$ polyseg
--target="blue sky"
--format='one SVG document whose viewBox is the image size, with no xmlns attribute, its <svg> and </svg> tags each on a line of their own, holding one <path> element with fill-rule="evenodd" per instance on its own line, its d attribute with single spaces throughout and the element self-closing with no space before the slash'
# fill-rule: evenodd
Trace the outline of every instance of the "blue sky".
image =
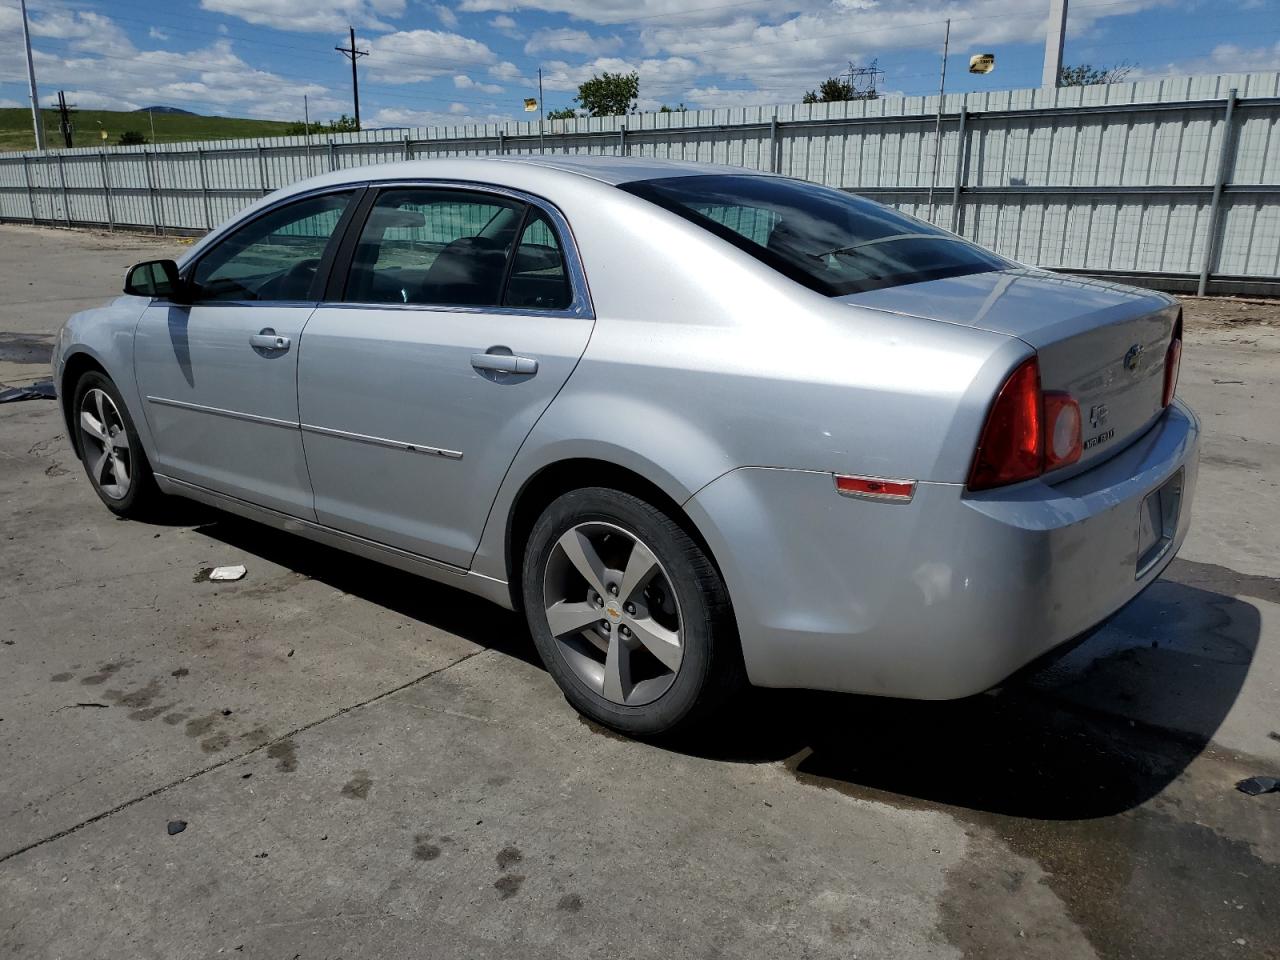
<svg viewBox="0 0 1280 960">
<path fill-rule="evenodd" d="M 129 109 L 160 103 L 204 113 L 300 120 L 306 95 L 315 119 L 351 110 L 349 66 L 333 46 L 345 42 L 348 23 L 371 55 L 361 60 L 361 107 L 366 126 L 434 125 L 526 118 L 520 100 L 536 94 L 536 72 L 542 66 L 547 107 L 568 105 L 580 81 L 602 70 L 640 71 L 641 110 L 680 103 L 695 107 L 797 102 L 805 90 L 848 65 L 879 59 L 886 91 L 916 94 L 936 92 L 944 19 L 953 18 L 948 90 L 1005 89 L 1039 85 L 1047 0 L 439 0 L 28 0 L 42 102 L 61 87 L 82 108 Z M 1136 63 L 1136 76 L 1280 69 L 1280 0 L 1074 0 L 1066 46 L 1066 62 Z M 0 106 L 27 104 L 17 0 L 0 0 Z M 998 68 L 985 78 L 966 73 L 968 55 L 995 52 Z"/>
</svg>

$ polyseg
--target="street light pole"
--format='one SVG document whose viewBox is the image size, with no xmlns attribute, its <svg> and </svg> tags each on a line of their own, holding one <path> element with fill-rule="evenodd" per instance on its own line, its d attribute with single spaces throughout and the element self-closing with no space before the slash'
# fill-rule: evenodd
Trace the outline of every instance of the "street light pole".
<svg viewBox="0 0 1280 960">
<path fill-rule="evenodd" d="M 29 83 L 29 92 L 33 122 L 36 149 L 43 151 L 45 147 L 45 143 L 43 127 L 39 104 L 26 5 L 26 0 L 20 0 L 20 4 Z"/>
<path fill-rule="evenodd" d="M 946 19 L 941 68 L 941 73 L 939 97 L 935 128 L 935 145 L 933 169 L 928 194 L 928 220 L 932 223 L 934 214 L 934 194 L 939 176 L 941 147 L 941 127 L 945 96 L 945 80 L 949 47 L 950 19 Z"/>
<path fill-rule="evenodd" d="M 1068 0 L 1050 0 L 1050 9 L 1046 35 L 1042 81 L 1042 86 L 1050 89 L 1059 87 L 1066 27 Z"/>
<path fill-rule="evenodd" d="M 545 151 L 544 136 L 545 114 L 545 107 L 543 95 L 542 71 L 539 67 L 538 74 L 538 102 L 540 114 L 539 125 L 539 150 L 540 154 Z"/>
</svg>

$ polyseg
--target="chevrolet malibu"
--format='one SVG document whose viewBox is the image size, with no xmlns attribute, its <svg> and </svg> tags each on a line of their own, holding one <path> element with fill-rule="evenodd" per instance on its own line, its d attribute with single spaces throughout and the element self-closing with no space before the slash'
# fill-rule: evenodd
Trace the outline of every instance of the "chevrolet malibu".
<svg viewBox="0 0 1280 960">
<path fill-rule="evenodd" d="M 1178 302 L 1162 294 L 1028 268 L 896 211 L 834 189 L 740 169 L 631 159 L 548 156 L 418 161 L 333 172 L 264 197 L 174 261 L 143 262 L 128 273 L 122 298 L 70 318 L 58 337 L 53 371 L 70 434 L 97 496 L 117 515 L 144 516 L 169 494 L 192 499 L 456 586 L 523 613 L 543 662 L 573 707 L 631 735 L 657 735 L 703 718 L 743 682 L 936 700 L 975 695 L 1099 625 L 1158 577 L 1185 537 L 1196 476 L 1199 421 L 1175 396 L 1182 339 Z"/>
</svg>

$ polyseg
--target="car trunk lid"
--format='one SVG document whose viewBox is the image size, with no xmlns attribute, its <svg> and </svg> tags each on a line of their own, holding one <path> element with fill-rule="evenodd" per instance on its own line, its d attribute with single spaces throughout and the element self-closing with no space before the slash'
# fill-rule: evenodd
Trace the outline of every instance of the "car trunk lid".
<svg viewBox="0 0 1280 960">
<path fill-rule="evenodd" d="M 1038 351 L 1043 390 L 1069 392 L 1080 405 L 1084 448 L 1077 467 L 1061 475 L 1066 476 L 1117 453 L 1148 428 L 1162 410 L 1165 358 L 1179 312 L 1177 302 L 1162 294 L 1111 283 L 1027 268 L 968 275 L 858 293 L 839 298 L 844 303 L 969 326 L 1018 338 Z"/>
</svg>

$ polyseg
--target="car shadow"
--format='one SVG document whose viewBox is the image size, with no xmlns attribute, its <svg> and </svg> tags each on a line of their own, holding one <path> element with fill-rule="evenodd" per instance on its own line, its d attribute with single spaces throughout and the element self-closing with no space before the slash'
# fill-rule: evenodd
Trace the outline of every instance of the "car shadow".
<svg viewBox="0 0 1280 960">
<path fill-rule="evenodd" d="M 992 693 L 951 702 L 923 702 L 798 690 L 750 690 L 697 732 L 652 746 L 677 753 L 739 764 L 783 763 L 800 781 L 902 806 L 945 805 L 979 812 L 1042 820 L 1078 820 L 1110 816 L 1138 806 L 1162 791 L 1204 750 L 1236 700 L 1253 659 L 1262 623 L 1255 606 L 1203 585 L 1227 586 L 1211 567 L 1180 560 L 1098 634 L 1058 662 Z M 232 516 L 216 513 L 197 532 L 361 598 L 530 664 L 541 665 L 522 617 L 462 591 Z"/>
</svg>

